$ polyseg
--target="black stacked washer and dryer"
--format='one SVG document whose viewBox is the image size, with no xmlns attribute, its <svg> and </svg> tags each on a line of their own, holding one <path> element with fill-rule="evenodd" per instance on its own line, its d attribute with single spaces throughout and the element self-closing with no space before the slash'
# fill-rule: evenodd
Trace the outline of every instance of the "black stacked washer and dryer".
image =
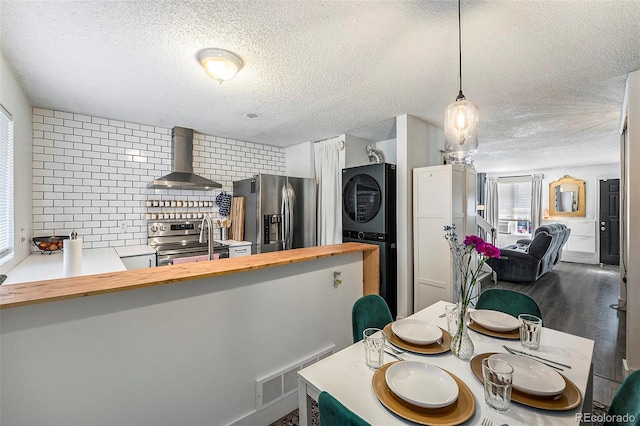
<svg viewBox="0 0 640 426">
<path fill-rule="evenodd" d="M 342 169 L 342 208 L 343 242 L 363 242 L 378 245 L 380 254 L 380 294 L 386 301 L 395 319 L 397 312 L 397 258 L 396 235 L 396 166 L 388 163 L 377 163 L 356 167 Z"/>
</svg>

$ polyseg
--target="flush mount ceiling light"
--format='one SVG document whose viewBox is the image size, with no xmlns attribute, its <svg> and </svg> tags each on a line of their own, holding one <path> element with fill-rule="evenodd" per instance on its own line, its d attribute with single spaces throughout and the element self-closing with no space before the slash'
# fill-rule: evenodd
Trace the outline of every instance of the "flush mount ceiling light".
<svg viewBox="0 0 640 426">
<path fill-rule="evenodd" d="M 473 167 L 473 161 L 472 156 L 478 151 L 478 137 L 479 111 L 476 104 L 466 99 L 462 91 L 462 70 L 461 35 L 460 0 L 458 0 L 458 29 L 459 51 L 459 93 L 454 103 L 450 104 L 445 111 L 444 129 L 445 143 L 445 156 L 451 163 Z"/>
<path fill-rule="evenodd" d="M 201 50 L 198 54 L 198 59 L 203 68 L 208 75 L 220 83 L 234 78 L 237 72 L 241 70 L 243 66 L 243 62 L 241 58 L 232 52 L 226 50 L 213 48 Z"/>
</svg>

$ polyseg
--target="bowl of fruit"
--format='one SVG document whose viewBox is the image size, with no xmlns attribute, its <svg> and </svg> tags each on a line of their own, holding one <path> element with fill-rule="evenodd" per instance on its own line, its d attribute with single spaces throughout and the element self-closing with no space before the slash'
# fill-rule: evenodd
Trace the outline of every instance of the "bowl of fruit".
<svg viewBox="0 0 640 426">
<path fill-rule="evenodd" d="M 57 236 L 52 236 L 48 237 L 35 237 L 32 239 L 34 243 L 38 248 L 42 254 L 47 253 L 51 254 L 52 252 L 63 249 L 64 239 L 67 239 L 69 237 Z"/>
</svg>

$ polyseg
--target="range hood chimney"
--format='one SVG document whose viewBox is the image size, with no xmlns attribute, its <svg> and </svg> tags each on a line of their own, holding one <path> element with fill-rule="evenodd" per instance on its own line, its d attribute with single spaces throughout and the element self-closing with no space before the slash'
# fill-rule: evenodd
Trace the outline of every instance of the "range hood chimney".
<svg viewBox="0 0 640 426">
<path fill-rule="evenodd" d="M 193 173 L 193 130 L 181 127 L 174 127 L 172 130 L 171 149 L 172 157 L 172 170 L 169 174 L 155 180 L 147 186 L 148 188 L 159 189 L 178 189 L 207 190 L 217 188 L 222 188 L 221 184 L 197 175 Z"/>
</svg>

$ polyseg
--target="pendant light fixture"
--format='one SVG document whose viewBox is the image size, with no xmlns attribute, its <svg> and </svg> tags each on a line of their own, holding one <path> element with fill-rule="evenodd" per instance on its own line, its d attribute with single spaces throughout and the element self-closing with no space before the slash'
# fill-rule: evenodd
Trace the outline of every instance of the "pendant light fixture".
<svg viewBox="0 0 640 426">
<path fill-rule="evenodd" d="M 444 129 L 445 143 L 445 156 L 449 163 L 468 166 L 473 168 L 473 163 L 472 156 L 478 151 L 478 137 L 479 111 L 477 105 L 471 101 L 467 101 L 462 91 L 462 63 L 461 40 L 461 23 L 460 0 L 458 0 L 458 29 L 459 51 L 459 93 L 454 103 L 450 104 L 445 111 Z"/>
</svg>

